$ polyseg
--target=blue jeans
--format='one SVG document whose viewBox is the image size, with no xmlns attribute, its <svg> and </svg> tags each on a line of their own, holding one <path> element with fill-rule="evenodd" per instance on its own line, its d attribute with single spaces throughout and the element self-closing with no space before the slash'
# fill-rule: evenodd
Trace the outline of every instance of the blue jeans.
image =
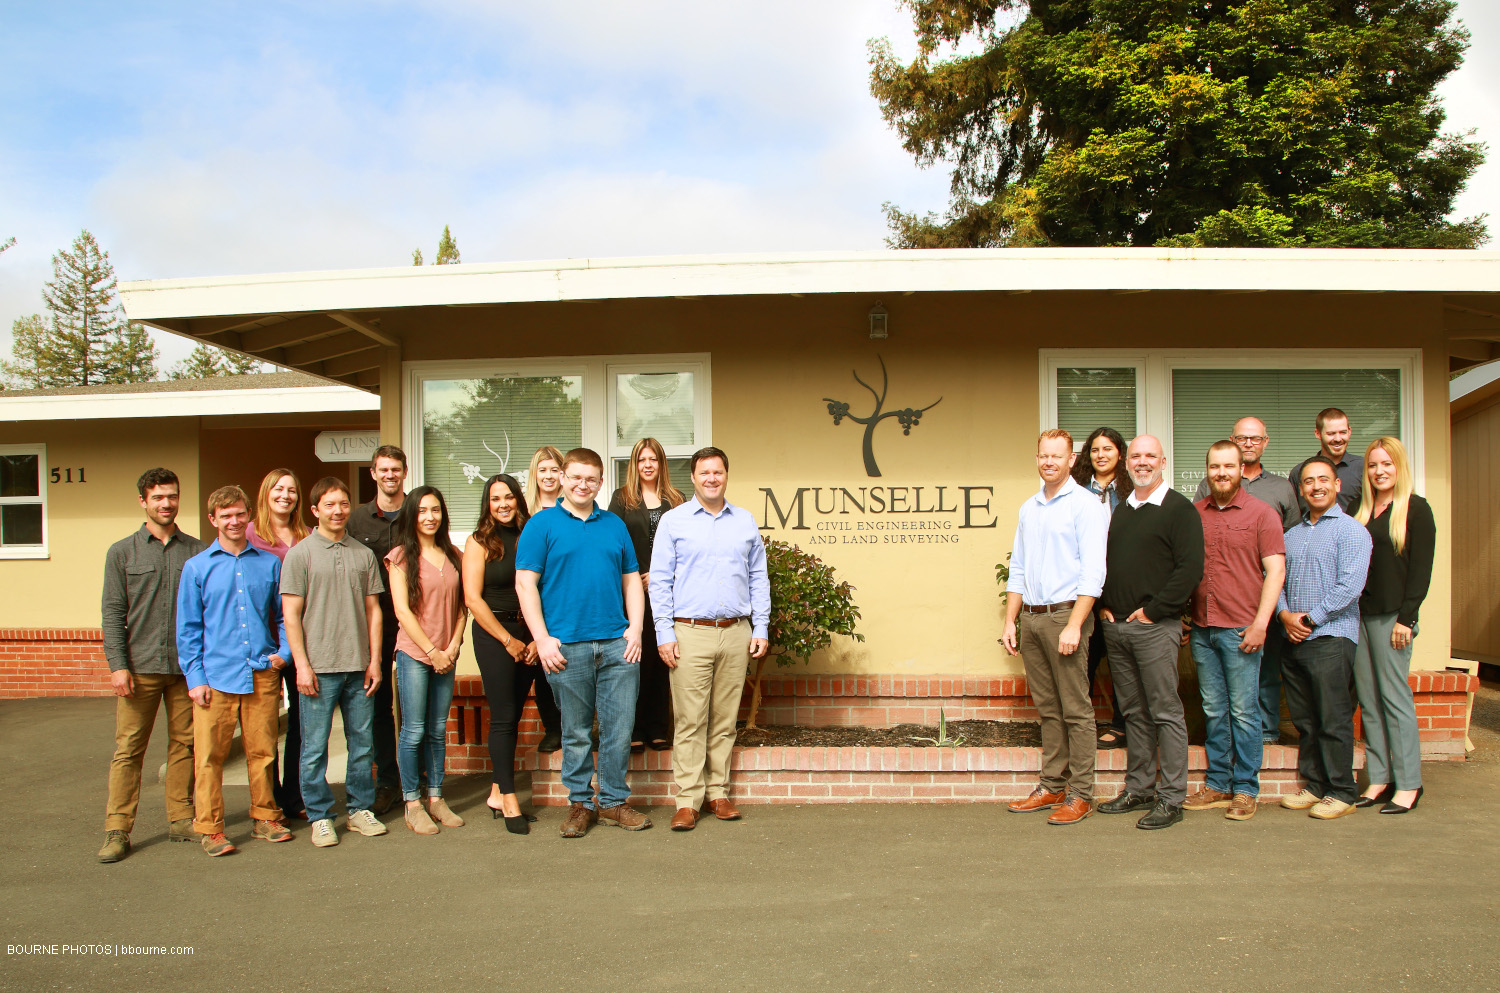
<svg viewBox="0 0 1500 993">
<path fill-rule="evenodd" d="M 1274 616 L 1268 627 L 1267 638 L 1262 650 L 1259 683 L 1259 705 L 1261 713 L 1264 744 L 1277 744 L 1280 739 L 1282 689 L 1281 660 L 1288 646 L 1281 623 Z"/>
<path fill-rule="evenodd" d="M 625 803 L 630 796 L 626 781 L 630 755 L 630 741 L 639 689 L 640 666 L 624 661 L 624 637 L 606 641 L 589 641 L 561 644 L 561 651 L 567 663 L 563 671 L 546 675 L 561 712 L 562 762 L 562 782 L 568 788 L 570 802 L 595 806 L 591 782 L 591 729 L 597 712 L 600 737 L 597 766 L 598 780 L 598 807 L 612 807 Z"/>
<path fill-rule="evenodd" d="M 372 728 L 374 713 L 373 700 L 365 695 L 363 671 L 342 673 L 321 673 L 317 675 L 319 693 L 315 696 L 304 696 L 300 699 L 302 743 L 300 779 L 306 814 L 310 822 L 332 818 L 334 799 L 326 779 L 329 740 L 335 708 L 341 712 L 347 749 L 346 808 L 349 813 L 373 807 L 375 791 L 372 764 Z"/>
<path fill-rule="evenodd" d="M 1264 746 L 1261 708 L 1259 704 L 1261 651 L 1246 653 L 1239 648 L 1244 628 L 1194 626 L 1191 631 L 1190 648 L 1197 670 L 1202 703 L 1206 719 L 1207 787 L 1219 792 L 1258 795 L 1260 770 Z"/>
<path fill-rule="evenodd" d="M 455 668 L 443 674 L 436 674 L 431 666 L 417 660 L 401 651 L 396 651 L 395 661 L 401 711 L 401 720 L 397 751 L 403 800 L 414 801 L 421 797 L 420 776 L 424 762 L 427 782 L 426 796 L 441 797 L 444 776 L 447 718 L 454 691 Z"/>
</svg>

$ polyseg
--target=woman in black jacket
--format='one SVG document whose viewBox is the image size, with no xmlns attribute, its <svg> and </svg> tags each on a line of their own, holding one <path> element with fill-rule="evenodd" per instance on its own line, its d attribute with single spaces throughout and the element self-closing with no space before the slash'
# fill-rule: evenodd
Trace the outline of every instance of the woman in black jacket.
<svg viewBox="0 0 1500 993">
<path fill-rule="evenodd" d="M 1108 427 L 1099 427 L 1090 434 L 1076 457 L 1071 473 L 1075 481 L 1095 495 L 1113 511 L 1133 491 L 1124 461 L 1126 443 L 1118 431 Z M 1111 681 L 1111 717 L 1098 734 L 1099 747 L 1107 749 L 1124 748 L 1126 743 L 1125 719 Z M 1087 649 L 1087 680 L 1092 690 L 1097 672 L 1106 655 L 1102 624 L 1096 617 Z"/>
<path fill-rule="evenodd" d="M 1418 611 L 1429 589 L 1436 544 L 1435 520 L 1429 503 L 1413 492 L 1412 472 L 1405 448 L 1397 438 L 1379 437 L 1366 448 L 1361 504 L 1355 517 L 1370 530 L 1373 548 L 1366 586 L 1360 601 L 1361 623 L 1353 670 L 1366 742 L 1366 765 L 1369 783 L 1356 806 L 1383 804 L 1382 814 L 1403 814 L 1416 807 L 1422 793 L 1419 732 L 1409 677 L 1413 641 L 1418 631 Z"/>
</svg>

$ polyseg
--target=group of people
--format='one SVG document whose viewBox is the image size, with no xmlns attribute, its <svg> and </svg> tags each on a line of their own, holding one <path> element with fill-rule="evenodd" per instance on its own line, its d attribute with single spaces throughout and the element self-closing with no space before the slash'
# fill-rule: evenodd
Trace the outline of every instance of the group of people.
<svg viewBox="0 0 1500 993">
<path fill-rule="evenodd" d="M 1326 408 L 1314 420 L 1320 450 L 1282 478 L 1260 464 L 1270 439 L 1264 421 L 1248 415 L 1235 423 L 1231 436 L 1210 446 L 1194 501 L 1180 495 L 1163 477 L 1165 457 L 1159 439 L 1143 434 L 1128 443 L 1109 427 L 1094 431 L 1075 455 L 1072 435 L 1058 428 L 1040 433 L 1036 459 L 1042 488 L 1021 509 L 1010 564 L 1003 645 L 1022 659 L 1043 732 L 1040 783 L 1029 796 L 1009 805 L 1013 812 L 1051 811 L 1048 824 L 1072 825 L 1092 815 L 1144 811 L 1136 826 L 1156 830 L 1181 822 L 1184 810 L 1224 809 L 1228 820 L 1249 820 L 1256 812 L 1264 744 L 1278 742 L 1283 689 L 1299 747 L 1298 772 L 1306 786 L 1280 804 L 1328 820 L 1374 805 L 1385 815 L 1414 810 L 1422 794 L 1419 732 L 1408 676 L 1420 608 L 1430 584 L 1437 535 L 1431 507 L 1414 489 L 1406 448 L 1395 437 L 1376 437 L 1360 459 L 1349 454 L 1350 419 L 1338 408 Z M 1188 736 L 1178 677 L 1178 651 L 1185 642 L 1192 650 L 1206 723 L 1207 771 L 1203 788 L 1187 795 Z M 1125 790 L 1096 806 L 1094 792 L 1096 747 L 1127 749 Z M 1112 674 L 1113 716 L 1098 727 L 1089 691 L 1104 657 Z M 1355 778 L 1353 717 L 1356 698 L 1362 715 L 1368 784 L 1361 792 Z"/>
<path fill-rule="evenodd" d="M 159 705 L 165 705 L 169 735 L 165 787 L 170 840 L 199 842 L 211 857 L 237 850 L 224 831 L 223 766 L 239 729 L 250 787 L 251 838 L 274 843 L 292 840 L 288 819 L 305 818 L 317 847 L 339 844 L 327 771 L 334 712 L 340 713 L 346 741 L 346 828 L 371 837 L 388 832 L 379 817 L 402 800 L 406 827 L 423 836 L 465 824 L 443 799 L 447 720 L 457 662 L 469 620 L 490 714 L 488 743 L 494 774 L 487 805 L 512 834 L 530 833 L 513 784 L 518 720 L 526 699 L 533 692 L 545 731 L 539 751 L 560 750 L 570 804 L 562 836 L 579 837 L 600 820 L 636 831 L 652 824 L 629 805 L 626 773 L 632 751 L 671 748 L 678 791 L 673 830 L 692 830 L 701 811 L 729 821 L 741 816 L 727 795 L 738 702 L 750 658 L 766 653 L 770 603 L 764 548 L 751 514 L 727 502 L 728 456 L 708 447 L 691 457 L 692 497 L 672 486 L 664 448 L 649 437 L 635 445 L 626 479 L 605 511 L 596 504 L 604 463 L 593 450 L 543 447 L 533 455 L 525 487 L 509 473 L 491 476 L 483 486 L 478 522 L 461 551 L 453 546 L 444 494 L 427 485 L 405 492 L 407 456 L 395 445 L 377 448 L 370 468 L 376 498 L 356 507 L 347 481 L 327 476 L 305 495 L 315 528 L 303 520 L 303 488 L 293 471 L 277 468 L 264 477 L 254 504 L 239 486 L 220 486 L 205 501 L 216 539 L 206 543 L 177 528 L 181 485 L 170 469 L 151 468 L 137 482 L 145 524 L 107 552 L 102 607 L 104 648 L 118 705 L 101 863 L 126 857 L 139 802 L 142 764 Z M 283 689 L 287 708 L 285 763 L 277 762 Z"/>
</svg>

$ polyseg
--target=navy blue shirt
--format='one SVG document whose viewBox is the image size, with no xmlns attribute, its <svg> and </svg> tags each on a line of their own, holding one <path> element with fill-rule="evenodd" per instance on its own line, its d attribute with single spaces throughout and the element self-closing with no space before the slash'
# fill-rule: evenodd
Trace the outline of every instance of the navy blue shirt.
<svg viewBox="0 0 1500 993">
<path fill-rule="evenodd" d="M 616 515 L 600 509 L 596 504 L 587 519 L 580 519 L 561 506 L 545 509 L 530 519 L 517 542 L 515 568 L 538 573 L 543 615 L 549 634 L 564 643 L 611 640 L 622 636 L 627 628 L 622 581 L 623 576 L 640 571 L 631 539 L 624 522 Z"/>
</svg>

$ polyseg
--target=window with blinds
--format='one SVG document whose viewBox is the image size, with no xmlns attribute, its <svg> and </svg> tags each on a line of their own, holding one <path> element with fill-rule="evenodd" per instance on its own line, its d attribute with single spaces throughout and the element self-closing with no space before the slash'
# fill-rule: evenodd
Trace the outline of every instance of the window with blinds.
<svg viewBox="0 0 1500 993">
<path fill-rule="evenodd" d="M 438 487 L 445 496 L 454 533 L 470 531 L 478 519 L 482 484 L 493 473 L 508 472 L 525 486 L 531 456 L 538 447 L 549 444 L 564 452 L 582 445 L 582 375 L 501 376 L 481 379 L 428 379 L 421 382 L 423 483 Z"/>
<path fill-rule="evenodd" d="M 1057 424 L 1072 435 L 1076 447 L 1081 445 L 1097 427 L 1112 427 L 1128 440 L 1137 435 L 1137 369 L 1133 367 L 1061 367 L 1056 370 Z"/>
<path fill-rule="evenodd" d="M 1319 449 L 1313 431 L 1316 414 L 1327 407 L 1338 407 L 1349 415 L 1352 437 L 1348 451 L 1360 457 L 1371 440 L 1382 435 L 1403 436 L 1400 369 L 1217 369 L 1177 368 L 1172 371 L 1173 486 L 1190 497 L 1204 475 L 1207 446 L 1230 435 L 1235 421 L 1242 416 L 1256 416 L 1265 422 L 1270 442 L 1262 460 L 1266 469 L 1283 475 Z"/>
</svg>

